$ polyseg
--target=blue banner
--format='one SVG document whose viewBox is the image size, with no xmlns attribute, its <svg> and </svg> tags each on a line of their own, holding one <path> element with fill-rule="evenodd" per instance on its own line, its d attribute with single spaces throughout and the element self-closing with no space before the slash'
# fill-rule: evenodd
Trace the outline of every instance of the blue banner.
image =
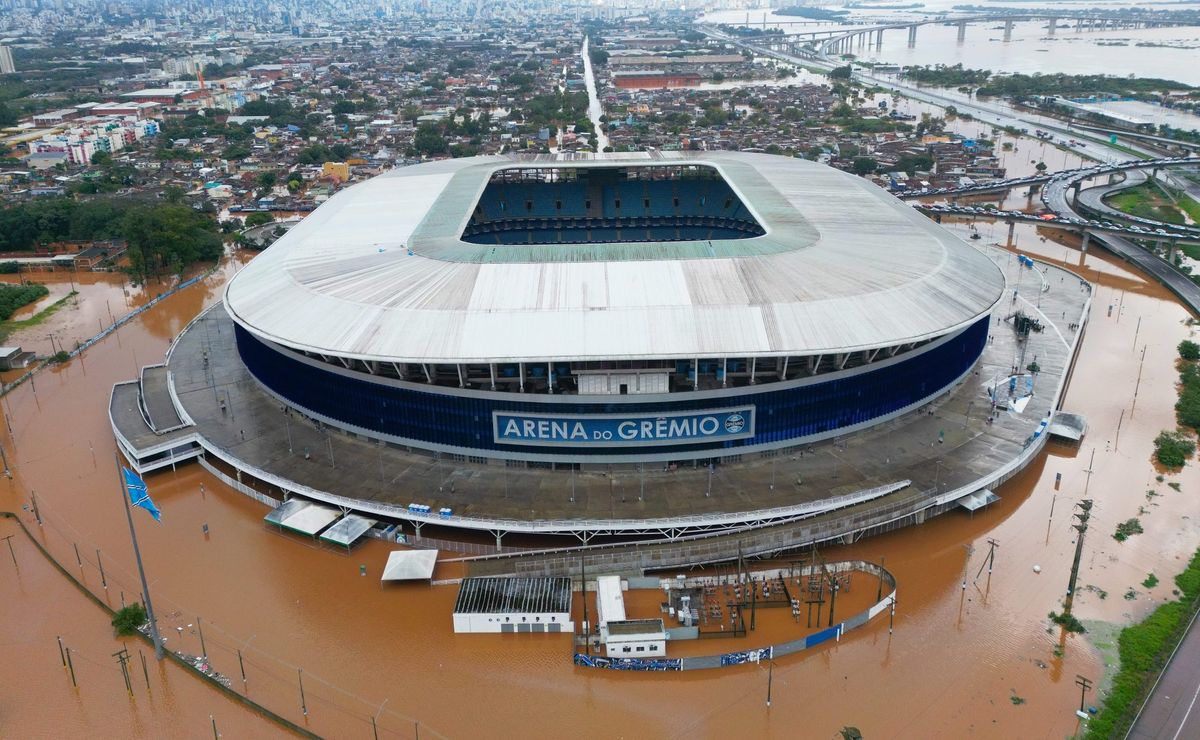
<svg viewBox="0 0 1200 740">
<path fill-rule="evenodd" d="M 688 445 L 754 437 L 754 405 L 744 407 L 659 414 L 617 414 L 567 415 L 493 412 L 493 430 L 495 443 L 504 444 L 542 446 L 604 446 Z"/>
</svg>

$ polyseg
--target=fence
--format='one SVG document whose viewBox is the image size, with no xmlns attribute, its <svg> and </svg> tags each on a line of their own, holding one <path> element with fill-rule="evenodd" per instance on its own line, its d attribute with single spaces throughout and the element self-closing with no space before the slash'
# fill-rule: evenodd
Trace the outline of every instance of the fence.
<svg viewBox="0 0 1200 740">
<path fill-rule="evenodd" d="M 628 671 L 682 671 L 726 667 L 754 663 L 796 653 L 815 647 L 831 640 L 839 640 L 847 632 L 864 626 L 885 611 L 894 619 L 896 596 L 896 582 L 894 576 L 882 566 L 865 561 L 853 560 L 821 565 L 807 565 L 791 569 L 788 573 L 806 576 L 824 572 L 826 567 L 836 573 L 852 571 L 864 572 L 879 579 L 881 592 L 886 591 L 880 600 L 870 607 L 841 622 L 798 639 L 776 645 L 714 655 L 674 659 L 632 658 L 610 658 L 574 653 L 573 660 L 576 666 Z"/>
<path fill-rule="evenodd" d="M 155 306 L 163 300 L 197 283 L 213 274 L 217 269 L 219 265 L 215 265 L 203 273 L 182 282 L 167 291 L 156 296 L 146 304 L 122 316 L 107 328 L 81 343 L 74 349 L 68 352 L 69 358 L 75 358 L 96 343 L 102 340 L 133 319 Z M 0 386 L 0 396 L 4 395 L 32 378 L 50 363 L 46 361 L 42 361 L 22 375 L 10 382 Z"/>
</svg>

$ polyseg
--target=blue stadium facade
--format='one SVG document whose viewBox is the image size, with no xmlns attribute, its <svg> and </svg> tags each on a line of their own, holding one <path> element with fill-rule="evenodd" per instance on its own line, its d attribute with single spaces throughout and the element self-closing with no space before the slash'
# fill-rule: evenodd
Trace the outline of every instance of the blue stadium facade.
<svg viewBox="0 0 1200 740">
<path fill-rule="evenodd" d="M 274 396 L 309 415 L 344 429 L 415 448 L 474 457 L 550 462 L 614 462 L 706 459 L 792 447 L 864 428 L 921 406 L 945 393 L 973 369 L 987 340 L 989 320 L 986 316 L 969 327 L 892 358 L 846 370 L 798 380 L 771 382 L 724 389 L 664 394 L 593 397 L 561 394 L 520 394 L 452 388 L 382 377 L 333 365 L 269 343 L 237 326 L 237 346 L 247 368 Z"/>
</svg>

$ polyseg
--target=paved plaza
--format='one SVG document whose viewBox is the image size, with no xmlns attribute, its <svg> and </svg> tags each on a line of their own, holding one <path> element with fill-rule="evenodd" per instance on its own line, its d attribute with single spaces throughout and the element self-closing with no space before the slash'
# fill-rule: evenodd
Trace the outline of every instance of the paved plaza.
<svg viewBox="0 0 1200 740">
<path fill-rule="evenodd" d="M 190 325 L 167 362 L 176 396 L 206 447 L 233 461 L 246 473 L 262 472 L 295 482 L 298 488 L 402 509 L 412 502 L 453 510 L 455 519 L 571 520 L 654 519 L 763 510 L 815 501 L 907 480 L 912 484 L 892 497 L 926 497 L 966 486 L 1015 459 L 1051 410 L 1062 380 L 1090 289 L 1074 275 L 1054 267 L 1022 268 L 1011 252 L 984 247 L 1005 272 L 1010 286 L 993 319 L 991 337 L 979 364 L 954 391 L 933 404 L 863 432 L 766 457 L 755 454 L 737 462 L 664 470 L 660 464 L 570 471 L 469 462 L 383 445 L 307 419 L 265 392 L 244 367 L 236 350 L 232 320 L 219 305 Z M 1001 400 L 1008 401 L 1008 380 L 1014 367 L 1024 368 L 1034 360 L 1041 369 L 1034 380 L 1033 395 L 1021 412 L 1001 410 L 990 424 L 989 387 L 999 387 Z M 1019 309 L 1043 322 L 1044 329 L 1020 343 L 1007 316 Z"/>
</svg>

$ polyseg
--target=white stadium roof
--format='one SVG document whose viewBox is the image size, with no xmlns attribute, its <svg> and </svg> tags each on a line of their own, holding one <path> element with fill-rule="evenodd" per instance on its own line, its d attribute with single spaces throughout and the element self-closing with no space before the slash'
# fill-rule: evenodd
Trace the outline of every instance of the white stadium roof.
<svg viewBox="0 0 1200 740">
<path fill-rule="evenodd" d="M 229 283 L 224 300 L 233 319 L 261 337 L 295 349 L 364 360 L 444 363 L 794 355 L 842 352 L 927 340 L 972 323 L 995 306 L 1005 286 L 1001 272 L 985 255 L 869 182 L 813 162 L 777 156 L 731 152 L 658 152 L 567 158 L 480 157 L 449 160 L 398 169 L 338 193 L 251 262 Z M 503 168 L 673 165 L 704 165 L 716 167 L 767 232 L 761 236 L 741 240 L 587 245 L 478 245 L 459 239 L 491 174 Z"/>
</svg>

